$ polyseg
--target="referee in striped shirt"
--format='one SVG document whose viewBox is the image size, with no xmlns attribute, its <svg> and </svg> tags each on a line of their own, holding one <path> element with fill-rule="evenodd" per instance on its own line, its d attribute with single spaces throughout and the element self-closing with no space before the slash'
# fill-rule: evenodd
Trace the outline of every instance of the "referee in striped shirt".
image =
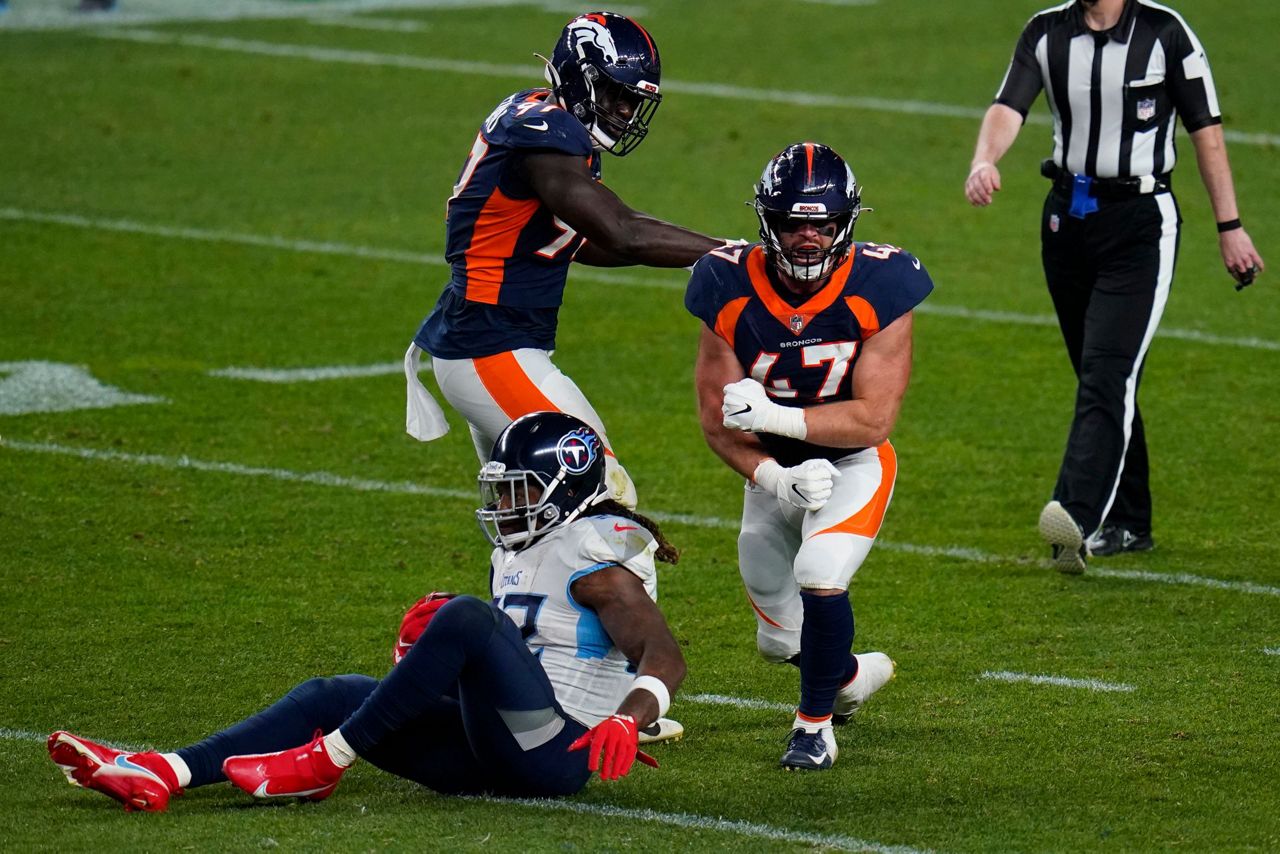
<svg viewBox="0 0 1280 854">
<path fill-rule="evenodd" d="M 984 117 L 964 192 L 974 206 L 986 206 L 1002 185 L 997 164 L 1015 140 L 1035 98 L 1043 88 L 1053 116 L 1053 155 L 1041 167 L 1053 186 L 1044 204 L 1041 227 L 1042 259 L 1049 290 L 1078 383 L 1074 417 L 1053 496 L 1040 515 L 1039 531 L 1052 547 L 1055 564 L 1062 572 L 1083 572 L 1086 557 L 1153 548 L 1147 450 L 1136 396 L 1144 358 L 1168 298 L 1182 221 L 1171 190 L 1170 174 L 1175 164 L 1174 128 L 1179 117 L 1188 131 L 1216 219 L 1222 260 L 1240 289 L 1262 270 L 1263 262 L 1241 224 L 1212 76 L 1201 43 L 1177 12 L 1148 0 L 1072 0 L 1034 15 L 1022 33 L 995 101 Z"/>
</svg>

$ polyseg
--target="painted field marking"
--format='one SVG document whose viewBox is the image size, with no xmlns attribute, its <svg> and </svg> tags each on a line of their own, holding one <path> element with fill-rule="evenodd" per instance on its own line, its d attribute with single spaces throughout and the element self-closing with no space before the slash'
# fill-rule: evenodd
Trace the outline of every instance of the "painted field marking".
<svg viewBox="0 0 1280 854">
<path fill-rule="evenodd" d="M 19 0 L 0 19 L 0 31 L 65 30 L 74 29 L 91 30 L 151 24 L 190 22 L 232 22 L 246 20 L 309 18 L 318 14 L 354 14 L 383 11 L 432 11 L 456 9 L 501 8 L 516 6 L 533 6 L 552 13 L 572 15 L 582 12 L 582 5 L 570 2 L 515 0 L 328 0 L 324 2 L 284 2 L 273 0 L 130 0 L 107 14 L 79 14 L 70 3 L 48 0 L 39 8 L 35 7 L 38 0 Z M 646 17 L 648 9 L 642 6 L 611 6 L 611 10 L 634 17 Z"/>
<path fill-rule="evenodd" d="M 982 679 L 1009 682 L 1024 682 L 1034 684 L 1044 684 L 1062 687 L 1079 688 L 1099 692 L 1133 692 L 1137 690 L 1135 686 L 1119 683 L 1109 683 L 1091 679 L 1076 679 L 1064 677 L 1037 675 L 1005 671 L 985 671 L 978 677 Z"/>
<path fill-rule="evenodd" d="M 215 37 L 137 29 L 98 32 L 99 37 L 143 43 L 205 48 L 233 52 L 302 59 L 318 62 L 391 67 L 425 71 L 508 78 L 542 79 L 542 69 L 536 66 L 496 64 L 445 59 L 423 56 L 344 49 L 222 37 Z M 848 110 L 860 110 L 981 120 L 987 109 L 923 101 L 827 94 L 818 92 L 756 88 L 709 82 L 666 80 L 662 84 L 665 91 L 725 99 L 806 107 L 820 107 Z M 1229 142 L 1270 147 L 1280 144 L 1280 135 L 1268 133 L 1247 133 L 1227 129 L 1225 136 Z M 1049 125 L 1052 118 L 1043 112 L 1029 114 L 1026 120 L 1028 124 Z"/>
<path fill-rule="evenodd" d="M 1276 647 L 1272 648 L 1264 648 L 1263 653 L 1267 655 L 1280 656 L 1280 647 Z"/>
<path fill-rule="evenodd" d="M 359 366 L 333 366 L 291 369 L 275 369 L 244 367 L 232 367 L 207 371 L 208 376 L 280 384 L 286 384 L 379 376 L 404 373 L 404 366 L 402 362 L 392 362 Z M 424 370 L 430 370 L 430 362 L 423 362 L 420 367 Z"/>
<path fill-rule="evenodd" d="M 474 491 L 443 488 L 409 482 L 390 482 L 342 476 L 326 472 L 298 472 L 275 468 L 196 460 L 183 456 L 145 455 L 0 438 L 0 449 L 68 456 L 91 460 L 150 466 L 174 470 L 189 469 L 198 471 L 267 478 L 283 481 L 375 492 L 421 495 L 475 501 L 478 495 Z M 1228 591 L 1280 597 L 1280 588 L 1248 582 L 1226 581 L 1183 573 L 1169 574 L 1123 570 L 1112 570 L 1091 566 L 1088 572 L 1092 575 L 1175 585 L 1203 586 Z M 881 550 L 950 558 L 988 564 L 1017 564 L 1023 561 L 962 547 L 942 547 L 878 540 L 876 547 Z M 652 511 L 647 514 L 658 521 L 737 531 L 739 520 Z M 1048 567 L 1051 562 L 1042 559 L 1039 564 Z"/>
<path fill-rule="evenodd" d="M 889 845 L 836 834 L 821 834 L 775 827 L 765 824 L 685 813 L 665 813 L 642 809 L 633 809 L 561 800 L 523 799 L 508 800 L 490 797 L 483 797 L 474 799 L 498 805 L 518 804 L 526 807 L 604 816 L 671 825 L 688 829 L 721 832 L 778 842 L 799 843 L 843 851 L 877 854 L 924 854 L 927 850 L 905 846 Z"/>
<path fill-rule="evenodd" d="M 334 242 L 293 239 L 280 236 L 142 223 L 131 220 L 98 218 L 71 214 L 34 211 L 4 206 L 0 211 L 0 220 L 51 224 L 71 227 L 213 243 L 231 243 L 292 252 L 326 254 L 440 267 L 448 266 L 442 255 Z M 919 314 L 1005 324 L 1057 327 L 1056 317 L 1046 314 L 1026 314 L 937 304 L 926 302 L 916 307 L 915 312 Z M 1216 346 L 1226 346 L 1280 352 L 1280 342 L 1254 337 L 1230 337 L 1195 330 L 1161 327 L 1156 332 L 1157 338 L 1169 338 Z M 575 265 L 571 274 L 572 279 L 632 287 L 650 287 L 680 292 L 685 290 L 685 279 L 657 278 L 661 272 L 645 277 L 605 272 Z"/>
<path fill-rule="evenodd" d="M 744 709 L 757 710 L 778 711 L 792 714 L 796 708 L 795 704 L 790 704 L 756 699 L 735 697 L 727 695 L 701 693 L 703 694 L 681 694 L 676 698 L 676 702 L 690 702 L 698 704 L 717 705 L 726 705 Z"/>
<path fill-rule="evenodd" d="M 166 403 L 166 398 L 126 392 L 97 380 L 83 366 L 43 361 L 21 361 L 17 362 L 0 362 L 0 415 L 63 412 L 145 404 Z"/>
<path fill-rule="evenodd" d="M 311 25 L 364 30 L 403 33 L 417 33 L 431 31 L 431 24 L 407 20 L 365 17 L 320 15 L 316 17 L 307 18 L 307 23 Z"/>
</svg>

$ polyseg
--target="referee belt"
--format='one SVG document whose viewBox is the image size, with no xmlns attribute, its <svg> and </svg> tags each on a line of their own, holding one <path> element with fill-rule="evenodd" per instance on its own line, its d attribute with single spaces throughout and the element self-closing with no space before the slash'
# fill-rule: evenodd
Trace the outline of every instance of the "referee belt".
<svg viewBox="0 0 1280 854">
<path fill-rule="evenodd" d="M 1060 167 L 1051 159 L 1045 159 L 1041 164 L 1041 175 L 1054 181 L 1054 190 L 1069 196 L 1073 194 L 1078 183 L 1087 183 L 1089 196 L 1098 199 L 1111 200 L 1129 198 L 1144 195 L 1166 192 L 1171 188 L 1170 173 L 1122 178 L 1094 178 L 1086 176 L 1079 176 Z"/>
</svg>

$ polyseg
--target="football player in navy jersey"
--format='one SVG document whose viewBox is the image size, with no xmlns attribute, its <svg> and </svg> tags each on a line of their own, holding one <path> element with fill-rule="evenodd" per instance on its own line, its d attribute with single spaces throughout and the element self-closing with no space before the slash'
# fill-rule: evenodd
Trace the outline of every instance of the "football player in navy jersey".
<svg viewBox="0 0 1280 854">
<path fill-rule="evenodd" d="M 495 108 L 479 130 L 448 203 L 446 256 L 453 272 L 433 311 L 422 324 L 406 357 L 408 388 L 407 431 L 424 442 L 442 435 L 448 430 L 443 414 L 416 377 L 421 351 L 431 355 L 436 379 L 447 401 L 467 419 L 479 459 L 485 460 L 496 436 L 517 416 L 539 410 L 564 411 L 586 420 L 605 441 L 610 496 L 633 508 L 637 500 L 633 483 L 615 458 L 599 416 L 576 384 L 550 361 L 569 262 L 599 266 L 646 265 L 661 267 L 688 267 L 709 250 L 724 243 L 632 210 L 601 183 L 601 150 L 622 157 L 642 141 L 660 101 L 660 57 L 653 39 L 641 25 L 622 15 L 600 12 L 578 16 L 565 27 L 545 69 L 550 88 L 527 89 L 512 94 Z"/>
<path fill-rule="evenodd" d="M 826 769 L 838 754 L 832 724 L 843 721 L 894 675 L 894 663 L 883 653 L 850 654 L 855 629 L 847 587 L 875 541 L 896 481 L 896 456 L 889 439 L 910 377 L 913 309 L 934 287 L 917 258 L 894 246 L 852 241 L 862 193 L 845 161 L 828 146 L 805 141 L 791 145 L 767 163 L 754 194 L 762 243 L 713 250 L 695 265 L 685 297 L 687 309 L 703 321 L 696 368 L 701 425 L 710 448 L 747 481 L 738 547 L 740 572 L 757 620 L 757 646 L 766 661 L 799 665 L 801 699 L 781 765 L 788 769 Z"/>
<path fill-rule="evenodd" d="M 590 425 L 564 413 L 544 412 L 521 417 L 500 435 L 479 479 L 483 506 L 475 514 L 494 546 L 490 566 L 492 602 L 445 593 L 424 597 L 406 614 L 394 652 L 395 667 L 381 680 L 359 674 L 311 679 L 264 711 L 202 741 L 171 753 L 121 751 L 60 730 L 48 739 L 49 754 L 71 783 L 109 795 L 130 810 L 161 811 L 185 789 L 228 780 L 256 797 L 322 800 L 332 794 L 344 772 L 357 758 L 442 793 L 489 793 L 521 797 L 555 797 L 579 792 L 595 770 L 607 781 L 626 775 L 636 759 L 656 767 L 656 762 L 638 749 L 638 730 L 661 717 L 686 674 L 682 654 L 657 606 L 655 559 L 674 562 L 678 556 L 653 522 L 605 498 L 603 443 Z"/>
</svg>

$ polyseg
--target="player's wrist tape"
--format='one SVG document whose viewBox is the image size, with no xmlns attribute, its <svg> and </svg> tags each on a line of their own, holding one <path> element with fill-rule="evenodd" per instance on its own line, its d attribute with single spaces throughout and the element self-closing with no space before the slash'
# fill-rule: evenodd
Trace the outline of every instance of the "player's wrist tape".
<svg viewBox="0 0 1280 854">
<path fill-rule="evenodd" d="M 659 679 L 653 676 L 643 675 L 636 678 L 632 684 L 631 690 L 645 690 L 654 696 L 658 704 L 658 716 L 661 717 L 666 714 L 670 706 L 670 693 L 666 685 Z"/>
<path fill-rule="evenodd" d="M 1231 220 L 1217 223 L 1217 230 L 1219 234 L 1231 231 L 1243 228 L 1240 218 L 1236 218 Z"/>
<path fill-rule="evenodd" d="M 773 422 L 770 426 L 774 428 L 768 431 L 776 435 L 802 440 L 807 438 L 807 423 L 804 409 L 802 408 L 778 405 L 773 412 Z"/>
<path fill-rule="evenodd" d="M 771 493 L 776 493 L 778 484 L 782 476 L 784 469 L 774 458 L 766 458 L 760 462 L 753 473 L 752 480 L 761 488 Z"/>
</svg>

